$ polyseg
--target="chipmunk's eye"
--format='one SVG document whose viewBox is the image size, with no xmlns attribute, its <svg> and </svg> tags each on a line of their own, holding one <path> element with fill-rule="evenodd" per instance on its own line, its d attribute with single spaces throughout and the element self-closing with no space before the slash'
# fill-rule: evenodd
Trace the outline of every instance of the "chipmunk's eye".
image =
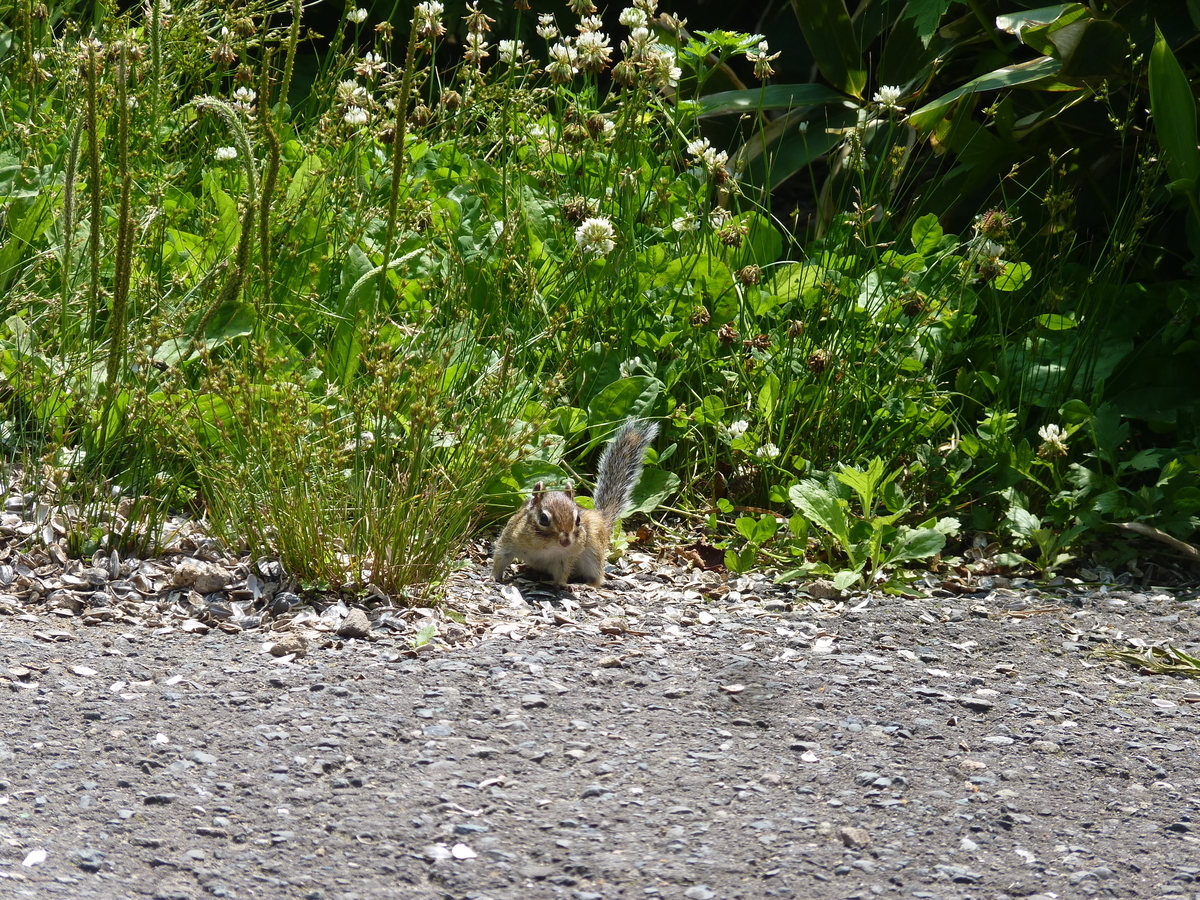
<svg viewBox="0 0 1200 900">
<path fill-rule="evenodd" d="M 543 528 L 550 526 L 550 516 L 544 511 L 538 513 L 538 525 Z"/>
<path fill-rule="evenodd" d="M 581 526 L 582 519 L 581 515 L 577 511 L 575 526 L 577 528 Z"/>
</svg>

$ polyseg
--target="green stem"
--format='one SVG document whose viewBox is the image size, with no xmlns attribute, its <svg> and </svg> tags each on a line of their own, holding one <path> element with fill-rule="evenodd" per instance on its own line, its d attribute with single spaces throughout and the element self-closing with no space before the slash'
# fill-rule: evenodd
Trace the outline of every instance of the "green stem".
<svg viewBox="0 0 1200 900">
<path fill-rule="evenodd" d="M 415 22 L 410 24 L 410 33 L 399 94 L 396 99 L 397 103 L 395 129 L 392 145 L 393 153 L 391 183 L 385 234 L 382 249 L 384 272 L 392 255 L 396 232 L 401 185 L 405 171 L 405 139 L 409 97 L 416 60 L 418 33 Z M 381 273 L 377 301 L 381 305 L 385 276 Z"/>
</svg>

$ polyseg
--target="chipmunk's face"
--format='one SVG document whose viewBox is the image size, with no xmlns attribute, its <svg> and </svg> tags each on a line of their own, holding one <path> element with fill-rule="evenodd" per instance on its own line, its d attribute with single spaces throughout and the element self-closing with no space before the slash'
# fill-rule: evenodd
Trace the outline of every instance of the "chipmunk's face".
<svg viewBox="0 0 1200 900">
<path fill-rule="evenodd" d="M 582 517 L 580 508 L 573 499 L 573 491 L 564 492 L 554 491 L 536 491 L 530 501 L 529 516 L 534 530 L 540 538 L 548 543 L 555 542 L 564 548 L 570 548 L 575 541 L 582 527 Z"/>
</svg>

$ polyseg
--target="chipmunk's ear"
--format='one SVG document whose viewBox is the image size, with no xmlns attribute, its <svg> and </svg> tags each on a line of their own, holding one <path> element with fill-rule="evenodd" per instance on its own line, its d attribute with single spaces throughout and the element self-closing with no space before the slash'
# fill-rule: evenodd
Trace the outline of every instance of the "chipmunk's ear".
<svg viewBox="0 0 1200 900">
<path fill-rule="evenodd" d="M 563 493 L 565 493 L 569 499 L 574 500 L 575 494 L 573 483 L 570 479 L 568 479 Z"/>
<path fill-rule="evenodd" d="M 534 487 L 529 500 L 535 505 L 540 504 L 545 492 L 545 487 L 544 482 L 539 481 Z"/>
</svg>

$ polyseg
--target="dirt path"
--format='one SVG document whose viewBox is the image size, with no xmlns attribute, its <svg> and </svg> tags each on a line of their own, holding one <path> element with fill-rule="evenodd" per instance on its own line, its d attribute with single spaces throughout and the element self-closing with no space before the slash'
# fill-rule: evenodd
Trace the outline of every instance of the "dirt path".
<svg viewBox="0 0 1200 900">
<path fill-rule="evenodd" d="M 602 635 L 594 626 L 550 625 L 523 638 L 492 637 L 478 646 L 406 656 L 407 638 L 352 641 L 284 663 L 261 651 L 261 633 L 186 635 L 80 624 L 51 615 L 0 618 L 0 891 L 0 898 L 448 898 L 510 900 L 541 898 L 972 898 L 1039 897 L 1200 898 L 1200 698 L 1193 682 L 1147 677 L 1087 655 L 1092 642 L 1122 633 L 1196 648 L 1199 605 L 1151 592 L 1047 598 L 1002 593 L 918 601 L 876 597 L 857 610 L 707 605 L 703 622 L 680 609 L 641 619 L 640 634 Z"/>
</svg>

